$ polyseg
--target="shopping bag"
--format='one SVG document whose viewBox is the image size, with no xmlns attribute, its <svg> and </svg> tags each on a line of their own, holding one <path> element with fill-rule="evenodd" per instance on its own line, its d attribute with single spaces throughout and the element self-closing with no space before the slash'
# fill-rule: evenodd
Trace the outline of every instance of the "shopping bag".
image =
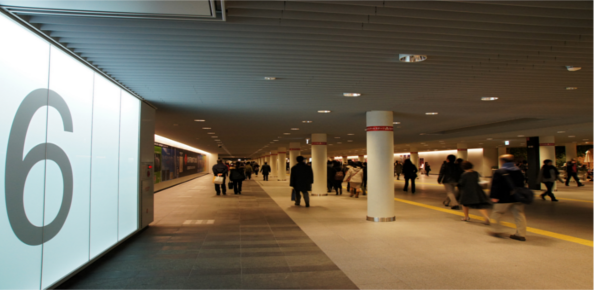
<svg viewBox="0 0 595 290">
<path fill-rule="evenodd" d="M 295 201 L 296 199 L 296 193 L 294 189 L 292 189 L 291 197 L 291 201 Z"/>
<path fill-rule="evenodd" d="M 233 182 L 229 182 L 228 185 L 228 189 L 233 189 Z"/>
<path fill-rule="evenodd" d="M 217 185 L 223 184 L 224 178 L 221 176 L 215 176 L 213 180 L 214 185 L 215 184 L 219 184 Z"/>
</svg>

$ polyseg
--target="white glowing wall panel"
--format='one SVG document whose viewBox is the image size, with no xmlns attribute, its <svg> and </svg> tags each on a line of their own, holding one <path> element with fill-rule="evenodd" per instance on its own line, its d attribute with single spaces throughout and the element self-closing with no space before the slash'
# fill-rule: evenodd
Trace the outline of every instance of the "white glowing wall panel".
<svg viewBox="0 0 595 290">
<path fill-rule="evenodd" d="M 0 195 L 0 289 L 37 289 L 50 287 L 139 228 L 138 213 L 139 200 L 138 177 L 140 101 L 77 60 L 2 14 L 0 14 L 0 89 L 0 141 Z"/>
</svg>

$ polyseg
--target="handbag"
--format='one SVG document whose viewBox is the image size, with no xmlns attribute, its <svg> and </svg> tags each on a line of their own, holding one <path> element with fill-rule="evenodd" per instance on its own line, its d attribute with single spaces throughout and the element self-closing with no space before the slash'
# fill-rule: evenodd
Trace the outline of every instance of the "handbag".
<svg viewBox="0 0 595 290">
<path fill-rule="evenodd" d="M 520 202 L 526 204 L 530 204 L 533 202 L 534 198 L 534 194 L 532 190 L 528 188 L 524 187 L 515 187 L 508 173 L 504 174 L 503 175 L 509 184 L 509 185 L 512 189 L 511 194 L 516 202 Z"/>
<path fill-rule="evenodd" d="M 291 201 L 295 201 L 296 199 L 296 194 L 295 189 L 292 189 L 291 197 Z"/>
<path fill-rule="evenodd" d="M 224 178 L 221 176 L 215 176 L 213 180 L 213 183 L 219 185 L 223 184 L 223 182 Z"/>
<path fill-rule="evenodd" d="M 229 182 L 228 183 L 228 189 L 233 189 L 233 182 L 231 181 Z"/>
</svg>

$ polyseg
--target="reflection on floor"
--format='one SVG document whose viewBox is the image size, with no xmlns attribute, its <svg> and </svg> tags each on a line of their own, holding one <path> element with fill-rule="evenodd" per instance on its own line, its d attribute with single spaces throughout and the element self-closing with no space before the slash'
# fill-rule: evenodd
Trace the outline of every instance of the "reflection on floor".
<svg viewBox="0 0 595 290">
<path fill-rule="evenodd" d="M 355 285 L 254 181 L 244 182 L 242 196 L 228 192 L 228 196 L 215 196 L 211 178 L 203 177 L 157 193 L 155 203 L 156 220 L 150 227 L 128 241 L 65 284 L 60 288 L 93 289 L 140 289 L 249 289 L 262 288 L 277 289 L 281 288 L 304 289 L 358 289 Z"/>
</svg>

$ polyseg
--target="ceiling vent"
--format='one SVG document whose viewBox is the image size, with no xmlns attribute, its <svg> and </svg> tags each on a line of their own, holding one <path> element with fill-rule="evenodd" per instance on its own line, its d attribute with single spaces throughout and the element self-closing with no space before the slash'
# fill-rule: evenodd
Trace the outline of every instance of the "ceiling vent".
<svg viewBox="0 0 595 290">
<path fill-rule="evenodd" d="M 426 55 L 403 54 L 399 54 L 399 61 L 409 63 L 426 61 L 427 57 Z"/>
</svg>

